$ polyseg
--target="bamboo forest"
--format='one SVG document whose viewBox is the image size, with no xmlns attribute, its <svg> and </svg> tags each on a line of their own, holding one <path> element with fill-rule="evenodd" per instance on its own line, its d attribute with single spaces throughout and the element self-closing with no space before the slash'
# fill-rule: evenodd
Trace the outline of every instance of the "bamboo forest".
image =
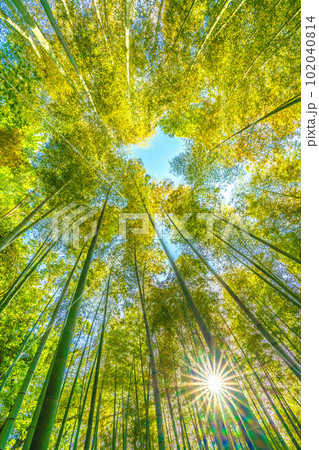
<svg viewBox="0 0 319 450">
<path fill-rule="evenodd" d="M 295 0 L 0 0 L 0 275 L 0 450 L 195 449 L 300 449 L 300 96 L 300 3 Z"/>
</svg>

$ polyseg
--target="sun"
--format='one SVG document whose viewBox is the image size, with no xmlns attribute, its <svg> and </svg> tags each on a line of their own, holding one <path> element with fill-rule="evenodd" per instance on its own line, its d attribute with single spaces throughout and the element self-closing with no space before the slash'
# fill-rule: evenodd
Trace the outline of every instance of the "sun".
<svg viewBox="0 0 319 450">
<path fill-rule="evenodd" d="M 208 388 L 212 394 L 217 394 L 221 392 L 223 388 L 223 383 L 221 377 L 218 377 L 220 376 L 214 374 L 210 374 L 207 379 L 207 386 Z"/>
<path fill-rule="evenodd" d="M 199 401 L 199 405 L 205 407 L 207 411 L 212 407 L 217 407 L 222 409 L 231 402 L 235 396 L 236 392 L 239 392 L 239 387 L 234 374 L 233 369 L 223 362 L 222 358 L 218 361 L 215 359 L 211 360 L 207 354 L 204 354 L 196 360 L 189 361 L 188 373 L 184 374 L 185 380 L 185 386 L 187 389 L 187 393 L 191 398 L 191 402 Z"/>
</svg>

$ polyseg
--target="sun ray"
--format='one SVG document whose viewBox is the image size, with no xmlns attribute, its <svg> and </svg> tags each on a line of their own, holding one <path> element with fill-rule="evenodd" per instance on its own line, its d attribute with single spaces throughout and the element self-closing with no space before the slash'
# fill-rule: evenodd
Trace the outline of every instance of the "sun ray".
<svg viewBox="0 0 319 450">
<path fill-rule="evenodd" d="M 236 380 L 236 376 L 234 372 L 234 368 L 225 363 L 225 359 L 213 352 L 211 355 L 203 354 L 200 360 L 194 361 L 190 361 L 188 365 L 188 369 L 184 376 L 186 391 L 186 395 L 191 398 L 191 403 L 197 403 L 198 407 L 203 411 L 206 416 L 212 415 L 213 422 L 216 415 L 220 415 L 221 420 L 226 423 L 228 416 L 230 404 L 233 405 L 237 400 L 236 393 L 242 392 Z"/>
</svg>

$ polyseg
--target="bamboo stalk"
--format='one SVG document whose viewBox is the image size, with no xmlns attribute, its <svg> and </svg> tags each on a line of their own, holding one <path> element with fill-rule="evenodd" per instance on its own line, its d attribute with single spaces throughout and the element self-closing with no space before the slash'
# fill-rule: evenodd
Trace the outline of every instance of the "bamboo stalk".
<svg viewBox="0 0 319 450">
<path fill-rule="evenodd" d="M 165 450 L 165 442 L 163 422 L 163 416 L 161 402 L 159 385 L 158 378 L 158 374 L 156 366 L 152 343 L 151 338 L 147 317 L 144 297 L 141 285 L 140 280 L 137 263 L 136 249 L 135 248 L 134 256 L 135 268 L 135 272 L 137 281 L 140 300 L 142 308 L 144 322 L 147 340 L 149 350 L 150 364 L 152 373 L 153 389 L 156 413 L 157 430 L 158 438 L 158 444 L 160 450 Z"/>
<path fill-rule="evenodd" d="M 59 401 L 60 392 L 63 380 L 63 376 L 68 355 L 70 348 L 81 303 L 81 299 L 84 292 L 86 281 L 90 267 L 99 233 L 102 223 L 107 202 L 106 197 L 98 223 L 95 234 L 91 242 L 82 270 L 74 296 L 72 300 L 72 305 L 69 311 L 67 321 L 59 340 L 56 360 L 49 380 L 47 390 L 36 427 L 31 445 L 32 450 L 39 449 L 44 450 L 48 447 Z"/>
</svg>

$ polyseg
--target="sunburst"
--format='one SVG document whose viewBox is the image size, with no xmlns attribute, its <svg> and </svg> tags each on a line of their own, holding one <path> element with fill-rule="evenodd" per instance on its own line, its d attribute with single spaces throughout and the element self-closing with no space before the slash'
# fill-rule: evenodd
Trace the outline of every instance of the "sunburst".
<svg viewBox="0 0 319 450">
<path fill-rule="evenodd" d="M 200 401 L 200 406 L 206 405 L 207 412 L 212 407 L 218 405 L 222 411 L 227 404 L 235 399 L 235 393 L 241 391 L 235 379 L 235 376 L 233 370 L 225 361 L 221 356 L 218 361 L 215 357 L 212 361 L 205 355 L 203 355 L 198 362 L 192 361 L 188 368 L 188 374 L 185 374 L 187 391 L 187 395 L 191 396 L 194 402 Z"/>
</svg>

